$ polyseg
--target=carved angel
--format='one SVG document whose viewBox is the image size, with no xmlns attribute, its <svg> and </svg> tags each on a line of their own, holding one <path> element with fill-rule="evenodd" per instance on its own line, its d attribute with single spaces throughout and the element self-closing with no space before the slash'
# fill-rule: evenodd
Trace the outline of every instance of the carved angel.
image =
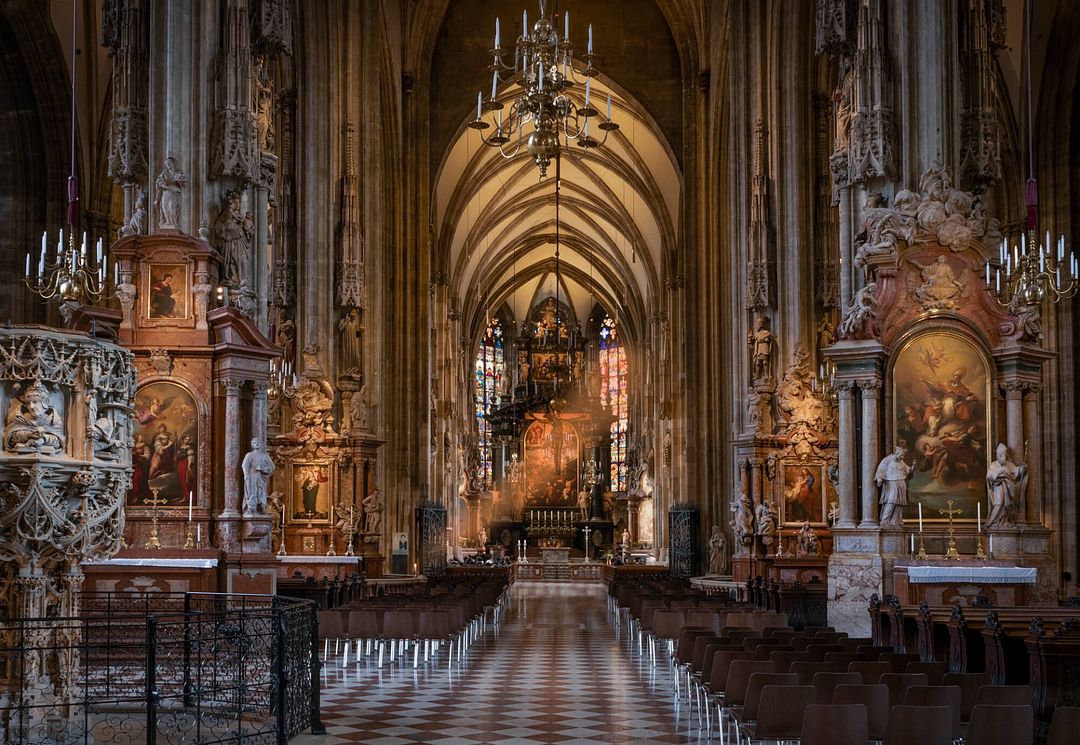
<svg viewBox="0 0 1080 745">
<path fill-rule="evenodd" d="M 846 310 L 845 315 L 838 328 L 838 334 L 841 339 L 853 338 L 858 334 L 864 332 L 867 322 L 873 320 L 876 316 L 876 307 L 877 303 L 876 292 L 877 288 L 875 282 L 870 282 L 855 293 L 852 302 Z"/>
</svg>

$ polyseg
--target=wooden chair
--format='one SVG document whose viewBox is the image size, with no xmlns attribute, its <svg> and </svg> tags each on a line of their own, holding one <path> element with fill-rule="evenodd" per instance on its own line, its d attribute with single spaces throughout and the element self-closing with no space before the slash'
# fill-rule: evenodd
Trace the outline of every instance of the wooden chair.
<svg viewBox="0 0 1080 745">
<path fill-rule="evenodd" d="M 891 665 L 886 662 L 855 661 L 848 664 L 848 672 L 858 672 L 862 677 L 863 684 L 868 685 L 877 684 L 883 674 L 891 673 Z"/>
<path fill-rule="evenodd" d="M 1032 693 L 1029 685 L 988 685 L 980 687 L 976 695 L 975 705 L 985 704 L 990 705 L 1019 706 L 1026 705 L 1032 705 Z"/>
<path fill-rule="evenodd" d="M 735 712 L 734 722 L 737 729 L 742 730 L 746 723 L 757 721 L 759 717 L 761 693 L 766 686 L 797 686 L 797 678 L 794 674 L 786 673 L 768 673 L 756 672 L 751 674 L 747 685 L 743 704 L 740 710 Z"/>
<path fill-rule="evenodd" d="M 1017 706 L 1001 706 L 978 704 L 972 709 L 970 721 L 965 738 L 965 745 L 1032 745 L 1034 737 L 1033 729 L 1034 721 L 1034 713 L 1031 705 Z"/>
<path fill-rule="evenodd" d="M 885 737 L 884 745 L 911 745 L 915 742 L 919 745 L 952 745 L 952 721 L 953 713 L 949 706 L 913 706 L 899 705 L 891 708 Z"/>
<path fill-rule="evenodd" d="M 800 736 L 805 709 L 814 703 L 816 694 L 813 686 L 783 685 L 768 685 L 761 689 L 756 721 L 745 723 L 744 730 L 748 745 L 752 745 L 756 741 L 773 741 L 796 740 Z"/>
<path fill-rule="evenodd" d="M 948 686 L 914 685 L 907 689 L 904 700 L 902 705 L 921 707 L 946 706 L 952 711 L 952 739 L 960 739 L 963 733 L 961 718 L 962 703 L 961 690 L 958 686 L 952 685 Z"/>
<path fill-rule="evenodd" d="M 800 685 L 811 685 L 816 674 L 820 672 L 846 672 L 846 666 L 841 663 L 811 662 L 798 661 L 791 663 L 789 671 L 797 674 Z"/>
<path fill-rule="evenodd" d="M 840 684 L 835 687 L 832 704 L 862 704 L 866 707 L 867 713 L 868 728 L 870 739 L 881 740 L 885 737 L 889 716 L 889 692 L 887 687 L 879 684 L 865 685 Z"/>
<path fill-rule="evenodd" d="M 833 705 L 811 704 L 805 708 L 800 734 L 800 745 L 867 745 L 869 738 L 867 711 L 863 704 Z"/>
<path fill-rule="evenodd" d="M 948 671 L 948 662 L 909 662 L 905 667 L 904 672 L 909 673 L 923 673 L 927 675 L 928 680 L 928 684 L 933 686 L 942 685 L 944 676 Z"/>
<path fill-rule="evenodd" d="M 819 672 L 814 675 L 811 683 L 817 692 L 817 703 L 826 704 L 833 703 L 834 692 L 836 687 L 840 685 L 861 685 L 861 678 L 857 673 L 845 672 Z"/>
<path fill-rule="evenodd" d="M 880 676 L 879 682 L 887 686 L 889 690 L 889 698 L 890 706 L 903 704 L 906 696 L 907 689 L 913 685 L 924 686 L 929 685 L 926 674 L 886 673 Z"/>
<path fill-rule="evenodd" d="M 990 677 L 988 673 L 945 673 L 942 681 L 943 685 L 955 685 L 961 688 L 961 721 L 966 723 L 970 718 L 971 712 L 980 688 L 990 684 Z"/>
<path fill-rule="evenodd" d="M 1054 711 L 1047 738 L 1046 745 L 1075 745 L 1077 738 L 1077 734 L 1080 730 L 1080 707 L 1076 706 L 1069 707 L 1057 707 Z"/>
</svg>

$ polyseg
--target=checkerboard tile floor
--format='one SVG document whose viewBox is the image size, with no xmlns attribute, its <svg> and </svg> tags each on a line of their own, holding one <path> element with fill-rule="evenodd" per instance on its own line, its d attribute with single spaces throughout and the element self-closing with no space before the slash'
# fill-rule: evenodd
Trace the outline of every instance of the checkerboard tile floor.
<svg viewBox="0 0 1080 745">
<path fill-rule="evenodd" d="M 618 638 L 607 616 L 604 586 L 581 583 L 518 583 L 511 589 L 511 606 L 498 633 L 489 622 L 486 635 L 472 646 L 464 663 L 448 672 L 444 657 L 413 670 L 410 660 L 379 669 L 374 656 L 348 668 L 326 665 L 323 677 L 322 718 L 328 732 L 325 736 L 302 735 L 292 741 L 293 745 L 334 745 L 338 743 L 469 745 L 484 743 L 515 745 L 610 743 L 708 743 L 708 738 L 686 706 L 676 704 L 667 667 L 662 661 L 655 668 Z"/>
</svg>

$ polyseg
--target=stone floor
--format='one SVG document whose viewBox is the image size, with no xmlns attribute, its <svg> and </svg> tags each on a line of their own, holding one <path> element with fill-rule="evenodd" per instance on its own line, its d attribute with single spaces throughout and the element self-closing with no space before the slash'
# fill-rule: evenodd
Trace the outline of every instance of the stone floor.
<svg viewBox="0 0 1080 745">
<path fill-rule="evenodd" d="M 679 743 L 708 742 L 684 703 L 677 707 L 665 663 L 654 667 L 619 639 L 607 615 L 604 586 L 590 583 L 516 583 L 512 588 L 510 609 L 498 633 L 489 623 L 486 635 L 473 645 L 464 664 L 448 672 L 444 658 L 413 669 L 410 661 L 379 669 L 372 658 L 348 667 L 328 666 L 324 673 L 322 716 L 328 735 L 295 737 L 293 745 L 348 743 L 470 745 L 474 743 L 529 745 L 544 743 Z"/>
</svg>

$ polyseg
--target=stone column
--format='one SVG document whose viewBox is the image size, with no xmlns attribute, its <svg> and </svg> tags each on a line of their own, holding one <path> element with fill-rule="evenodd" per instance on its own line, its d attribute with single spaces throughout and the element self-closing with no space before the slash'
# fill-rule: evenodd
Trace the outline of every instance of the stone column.
<svg viewBox="0 0 1080 745">
<path fill-rule="evenodd" d="M 862 437 L 862 496 L 863 516 L 859 528 L 876 528 L 878 524 L 878 508 L 877 491 L 874 477 L 877 465 L 880 459 L 880 414 L 879 410 L 881 382 L 878 378 L 859 380 L 862 403 L 863 432 Z"/>
<path fill-rule="evenodd" d="M 836 385 L 838 396 L 839 418 L 839 473 L 838 494 L 840 505 L 840 517 L 836 527 L 845 528 L 855 528 L 856 505 L 855 501 L 858 466 L 856 461 L 855 440 L 855 419 L 852 381 L 840 380 Z"/>
<path fill-rule="evenodd" d="M 1026 384 L 1023 393 L 1023 407 L 1024 429 L 1028 438 L 1026 442 L 1029 451 L 1026 464 L 1029 472 L 1024 511 L 1019 518 L 1031 525 L 1042 525 L 1041 456 L 1041 431 L 1038 416 L 1038 405 L 1041 386 L 1037 383 L 1031 382 Z M 1014 462 L 1019 464 L 1024 458 L 1023 447 L 1012 454 Z"/>
<path fill-rule="evenodd" d="M 265 446 L 267 435 L 267 398 L 268 384 L 263 381 L 256 381 L 251 383 L 253 392 L 251 419 L 251 432 L 253 438 L 258 438 Z"/>
<path fill-rule="evenodd" d="M 1023 458 L 1024 440 L 1024 415 L 1022 399 L 1026 383 L 1014 379 L 1003 382 L 1002 386 L 1005 391 L 1006 405 L 1006 437 L 1005 441 L 1009 449 L 1010 459 L 1014 462 L 1018 462 Z M 996 444 L 991 443 L 991 453 L 987 456 L 992 458 Z M 1020 519 L 1025 519 L 1027 515 L 1020 515 Z"/>
<path fill-rule="evenodd" d="M 239 430 L 240 410 L 240 393 L 242 381 L 236 378 L 226 378 L 221 381 L 226 390 L 225 413 L 224 473 L 224 507 L 220 517 L 225 518 L 239 517 L 240 482 L 239 474 L 240 454 L 240 434 Z"/>
</svg>

